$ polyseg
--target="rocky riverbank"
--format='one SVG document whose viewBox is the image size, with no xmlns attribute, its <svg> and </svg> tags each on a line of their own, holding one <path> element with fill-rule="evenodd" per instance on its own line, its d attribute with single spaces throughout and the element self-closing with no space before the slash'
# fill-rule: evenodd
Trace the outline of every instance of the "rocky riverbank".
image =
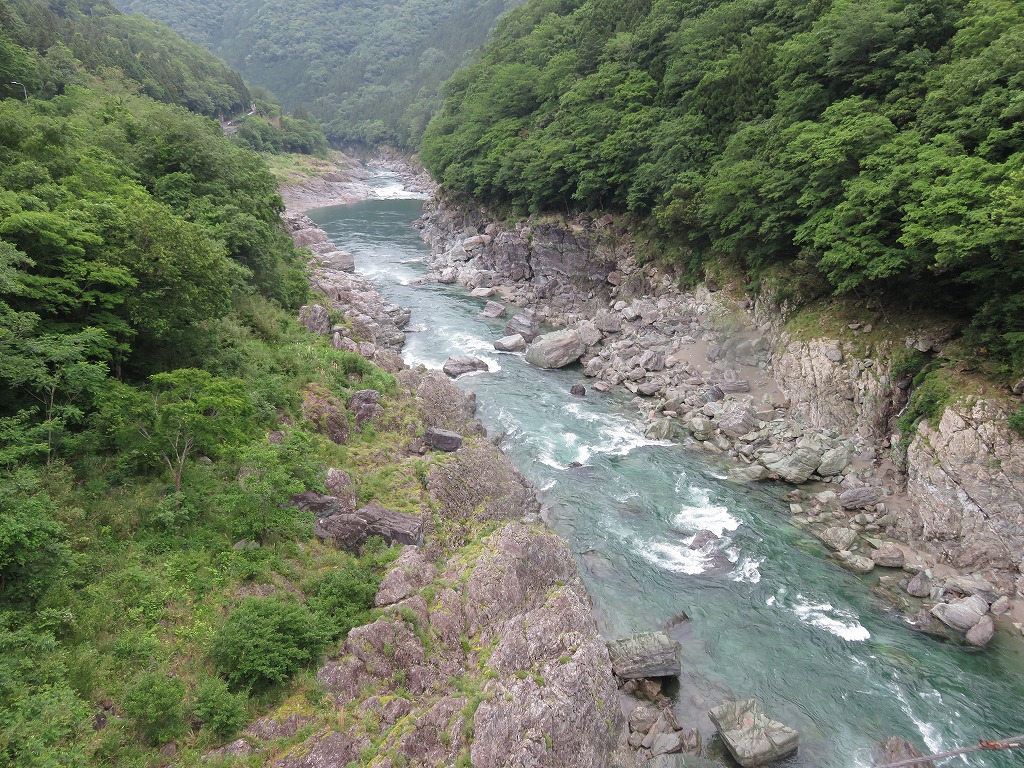
<svg viewBox="0 0 1024 768">
<path fill-rule="evenodd" d="M 509 324 L 506 334 L 524 332 L 532 340 L 542 324 L 570 331 L 557 345 L 572 351 L 559 364 L 578 359 L 591 388 L 602 392 L 618 386 L 634 393 L 652 438 L 684 441 L 719 456 L 736 482 L 780 480 L 799 486 L 791 495 L 793 521 L 814 531 L 832 551 L 838 564 L 859 573 L 880 570 L 882 589 L 905 605 L 910 619 L 924 630 L 948 632 L 980 646 L 989 641 L 991 621 L 1019 628 L 1023 619 L 1024 446 L 999 417 L 1016 405 L 999 392 L 951 405 L 937 425 L 920 424 L 908 442 L 893 434 L 894 418 L 906 404 L 909 379 L 898 374 L 896 362 L 909 350 L 937 354 L 952 334 L 948 327 L 900 328 L 875 315 L 849 321 L 838 331 L 788 325 L 769 297 L 749 297 L 722 290 L 711 280 L 689 291 L 679 290 L 677 276 L 639 261 L 642 249 L 612 217 L 564 221 L 537 218 L 507 226 L 489 220 L 481 212 L 458 209 L 440 200 L 429 205 L 420 227 L 432 250 L 431 266 L 440 281 L 463 283 L 480 297 L 524 308 Z M 948 620 L 947 607 L 983 592 L 986 606 L 971 628 Z"/>
<path fill-rule="evenodd" d="M 321 301 L 302 308 L 299 319 L 311 332 L 329 337 L 335 348 L 359 355 L 395 375 L 401 394 L 387 398 L 374 391 L 358 392 L 345 404 L 329 393 L 309 392 L 303 410 L 334 441 L 344 443 L 348 423 L 388 425 L 397 419 L 409 426 L 407 439 L 390 460 L 403 472 L 402 463 L 416 462 L 423 476 L 419 515 L 402 514 L 371 505 L 357 510 L 349 480 L 328 473 L 328 495 L 306 501 L 317 515 L 316 535 L 344 547 L 360 542 L 371 529 L 391 541 L 418 541 L 418 546 L 407 546 L 382 583 L 375 601 L 383 612 L 375 623 L 355 629 L 316 676 L 338 713 L 331 721 L 283 709 L 251 725 L 242 738 L 210 755 L 217 759 L 261 753 L 279 768 L 344 764 L 361 759 L 378 767 L 471 764 L 478 767 L 605 766 L 630 764 L 624 717 L 608 651 L 595 623 L 591 604 L 568 545 L 542 525 L 534 491 L 491 442 L 474 416 L 476 402 L 441 373 L 407 369 L 399 355 L 410 312 L 385 301 L 370 282 L 355 274 L 352 255 L 337 248 L 306 215 L 289 210 L 285 225 L 297 244 L 310 250 L 310 281 Z M 291 741 L 283 753 L 275 747 L 283 738 Z M 312 186 L 303 204 L 312 202 Z"/>
</svg>

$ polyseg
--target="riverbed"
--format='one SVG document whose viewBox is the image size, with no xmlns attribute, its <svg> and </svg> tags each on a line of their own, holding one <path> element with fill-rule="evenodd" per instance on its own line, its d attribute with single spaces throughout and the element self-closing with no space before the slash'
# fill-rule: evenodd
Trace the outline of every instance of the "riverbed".
<svg viewBox="0 0 1024 768">
<path fill-rule="evenodd" d="M 408 198 L 397 178 L 384 173 L 369 181 L 380 198 L 308 213 L 338 246 L 354 253 L 357 271 L 371 279 L 386 300 L 412 309 L 412 322 L 403 356 L 408 364 L 439 368 L 450 355 L 469 354 L 487 360 L 491 371 L 460 378 L 458 384 L 477 393 L 481 420 L 517 466 L 539 490 L 550 526 L 570 542 L 593 600 L 602 631 L 609 637 L 658 627 L 681 611 L 691 617 L 672 630 L 682 645 L 683 676 L 675 699 L 680 721 L 710 737 L 713 732 L 705 710 L 731 698 L 757 696 L 771 716 L 801 730 L 801 750 L 789 766 L 869 766 L 871 743 L 889 735 L 902 736 L 923 749 L 938 751 L 1024 732 L 1024 659 L 1018 646 L 996 639 L 986 652 L 974 652 L 913 632 L 899 614 L 869 592 L 870 582 L 836 567 L 818 541 L 788 523 L 788 508 L 780 499 L 789 487 L 731 485 L 707 454 L 644 439 L 639 414 L 626 397 L 589 392 L 582 399 L 568 394 L 573 384 L 588 383 L 578 368 L 547 372 L 528 366 L 520 355 L 496 353 L 492 346 L 507 321 L 479 318 L 485 300 L 471 297 L 463 286 L 424 282 L 428 252 L 412 223 L 421 213 L 422 200 Z M 1019 766 L 1019 753 L 985 753 L 966 758 L 972 766 Z M 690 547 L 695 535 L 708 530 L 718 538 L 698 550 Z"/>
</svg>

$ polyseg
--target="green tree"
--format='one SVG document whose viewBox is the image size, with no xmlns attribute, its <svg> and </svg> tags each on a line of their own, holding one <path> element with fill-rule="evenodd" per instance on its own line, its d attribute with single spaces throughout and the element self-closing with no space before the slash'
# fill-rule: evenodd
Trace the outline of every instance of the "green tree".
<svg viewBox="0 0 1024 768">
<path fill-rule="evenodd" d="M 188 459 L 198 452 L 203 451 L 217 455 L 225 445 L 244 441 L 256 426 L 255 407 L 244 382 L 238 379 L 220 378 L 200 369 L 181 369 L 151 376 L 148 389 L 138 389 L 112 380 L 100 397 L 100 409 L 118 444 L 125 449 L 141 449 L 157 457 L 172 474 L 175 494 L 180 494 L 183 473 Z"/>
</svg>

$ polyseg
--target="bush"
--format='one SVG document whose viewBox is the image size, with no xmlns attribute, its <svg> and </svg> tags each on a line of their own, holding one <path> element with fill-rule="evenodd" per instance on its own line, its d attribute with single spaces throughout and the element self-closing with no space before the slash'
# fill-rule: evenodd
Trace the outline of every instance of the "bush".
<svg viewBox="0 0 1024 768">
<path fill-rule="evenodd" d="M 950 399 L 950 392 L 947 382 L 938 374 L 938 373 L 926 375 L 911 395 L 910 401 L 903 415 L 898 419 L 897 426 L 901 436 L 901 447 L 904 451 L 911 441 L 915 426 L 921 419 L 926 419 L 935 426 Z"/>
<path fill-rule="evenodd" d="M 179 737 L 184 733 L 186 712 L 184 702 L 186 688 L 183 682 L 162 672 L 148 672 L 142 674 L 124 697 L 123 706 L 124 713 L 134 720 L 137 729 L 144 741 L 153 746 L 164 744 Z"/>
<path fill-rule="evenodd" d="M 226 683 L 222 679 L 212 677 L 207 679 L 198 687 L 195 714 L 216 734 L 222 738 L 227 739 L 236 733 L 247 719 L 247 714 L 244 697 L 230 692 Z"/>
<path fill-rule="evenodd" d="M 312 614 L 303 606 L 274 598 L 246 598 L 231 614 L 215 636 L 212 651 L 217 668 L 235 689 L 258 690 L 286 681 L 295 673 L 316 659 L 325 645 L 325 634 L 315 623 Z"/>
<path fill-rule="evenodd" d="M 352 562 L 343 565 L 319 578 L 312 587 L 308 605 L 321 622 L 332 641 L 341 638 L 353 628 L 369 621 L 375 597 L 381 578 L 379 570 L 369 565 Z"/>
<path fill-rule="evenodd" d="M 1013 413 L 1009 417 L 1009 425 L 1011 429 L 1024 438 L 1024 405 L 1022 405 Z"/>
</svg>

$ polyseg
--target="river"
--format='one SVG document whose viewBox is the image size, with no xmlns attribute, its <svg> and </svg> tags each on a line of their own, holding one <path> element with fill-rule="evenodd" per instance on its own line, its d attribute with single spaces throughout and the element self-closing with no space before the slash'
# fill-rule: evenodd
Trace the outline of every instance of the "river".
<svg viewBox="0 0 1024 768">
<path fill-rule="evenodd" d="M 691 618 L 672 632 L 682 645 L 683 676 L 675 696 L 680 723 L 699 727 L 706 739 L 714 733 L 705 710 L 730 698 L 756 696 L 769 715 L 801 730 L 801 751 L 785 765 L 845 768 L 870 765 L 870 744 L 888 735 L 902 736 L 923 749 L 938 751 L 1024 732 L 1024 656 L 1019 645 L 999 635 L 986 652 L 972 652 L 913 632 L 898 614 L 868 591 L 868 582 L 835 566 L 817 540 L 789 524 L 783 486 L 739 486 L 723 481 L 724 472 L 701 452 L 644 439 L 637 410 L 625 397 L 588 392 L 585 398 L 570 397 L 570 386 L 587 382 L 579 370 L 542 371 L 526 364 L 521 355 L 495 353 L 492 346 L 507 321 L 478 318 L 484 302 L 460 286 L 412 283 L 426 272 L 427 247 L 411 224 L 421 213 L 422 201 L 405 198 L 396 179 L 385 174 L 374 181 L 384 198 L 309 212 L 338 246 L 354 253 L 357 271 L 371 279 L 386 299 L 412 309 L 412 325 L 424 328 L 406 336 L 405 362 L 439 369 L 449 355 L 468 354 L 487 360 L 492 372 L 462 377 L 459 384 L 478 393 L 479 415 L 491 436 L 501 434 L 504 451 L 539 490 L 552 528 L 569 541 L 594 601 L 601 630 L 608 637 L 656 628 L 682 610 Z M 997 767 L 1020 765 L 1021 754 L 985 752 L 969 756 L 960 764 Z M 722 537 L 712 550 L 694 551 L 687 544 L 703 529 Z"/>
</svg>

